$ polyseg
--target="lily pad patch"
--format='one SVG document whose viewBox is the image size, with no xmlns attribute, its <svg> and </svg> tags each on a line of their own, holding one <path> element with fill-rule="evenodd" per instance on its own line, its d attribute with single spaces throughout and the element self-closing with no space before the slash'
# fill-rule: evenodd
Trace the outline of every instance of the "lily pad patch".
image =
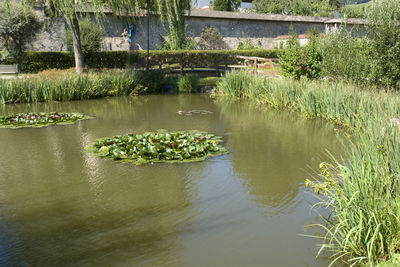
<svg viewBox="0 0 400 267">
<path fill-rule="evenodd" d="M 213 135 L 206 132 L 196 131 L 171 131 L 159 130 L 155 132 L 148 132 L 141 134 L 130 134 L 99 139 L 87 148 L 97 156 L 112 159 L 116 161 L 131 162 L 137 165 L 154 162 L 168 162 L 172 163 L 201 161 L 207 158 L 228 153 L 228 151 L 221 145 L 222 137 Z"/>
<path fill-rule="evenodd" d="M 78 121 L 90 118 L 90 117 L 80 113 L 71 113 L 51 112 L 49 113 L 39 112 L 37 113 L 22 113 L 14 115 L 0 117 L 0 128 L 14 128 L 33 127 L 37 128 L 44 127 L 57 124 L 59 125 L 72 124 Z"/>
</svg>

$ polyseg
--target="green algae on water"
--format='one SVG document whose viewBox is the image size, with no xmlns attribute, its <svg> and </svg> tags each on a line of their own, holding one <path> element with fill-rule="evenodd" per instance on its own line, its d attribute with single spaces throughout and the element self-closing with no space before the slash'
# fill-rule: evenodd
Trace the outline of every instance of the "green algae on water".
<svg viewBox="0 0 400 267">
<path fill-rule="evenodd" d="M 98 140 L 88 147 L 88 150 L 92 152 L 97 156 L 112 159 L 116 161 L 131 162 L 137 165 L 154 162 L 163 162 L 176 163 L 200 161 L 204 160 L 208 157 L 211 157 L 228 153 L 228 151 L 221 145 L 222 137 L 204 132 L 192 130 L 193 131 L 173 131 L 159 130 L 155 132 L 148 132 L 141 134 L 132 134 L 103 138 Z"/>
<path fill-rule="evenodd" d="M 70 113 L 52 112 L 48 113 L 40 112 L 36 113 L 32 112 L 33 113 L 23 113 L 7 116 L 0 117 L 0 128 L 19 128 L 30 127 L 37 128 L 44 127 L 52 125 L 61 125 L 72 124 L 78 121 L 91 118 L 91 117 L 85 115 L 80 113 Z"/>
</svg>

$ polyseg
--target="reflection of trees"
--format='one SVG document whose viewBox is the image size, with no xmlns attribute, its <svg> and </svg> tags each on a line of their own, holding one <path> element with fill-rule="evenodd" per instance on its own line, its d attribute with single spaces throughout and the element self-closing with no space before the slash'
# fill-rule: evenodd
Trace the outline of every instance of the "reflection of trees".
<svg viewBox="0 0 400 267">
<path fill-rule="evenodd" d="M 22 249 L 24 259 L 33 266 L 88 265 L 117 265 L 121 263 L 135 265 L 146 262 L 150 265 L 176 265 L 179 259 L 178 254 L 179 246 L 178 235 L 187 224 L 192 216 L 191 203 L 196 194 L 190 180 L 202 172 L 204 167 L 203 163 L 175 165 L 161 164 L 138 166 L 127 164 L 117 164 L 112 161 L 96 158 L 85 152 L 84 147 L 96 138 L 117 134 L 124 134 L 131 131 L 139 132 L 161 128 L 210 130 L 217 120 L 204 117 L 183 118 L 174 113 L 180 109 L 213 109 L 213 104 L 209 100 L 206 104 L 201 98 L 180 98 L 181 103 L 176 102 L 176 97 L 157 98 L 155 95 L 141 98 L 116 98 L 75 102 L 9 106 L 5 113 L 25 112 L 29 109 L 41 111 L 76 111 L 96 116 L 94 120 L 82 121 L 75 125 L 50 127 L 39 129 L 4 130 L 0 132 L 0 208 L 0 219 L 13 227 Z"/>
<path fill-rule="evenodd" d="M 304 177 L 311 172 L 310 166 L 316 167 L 322 157 L 326 157 L 324 149 L 335 150 L 338 143 L 330 128 L 319 120 L 305 120 L 292 113 L 269 111 L 262 111 L 250 103 L 223 101 L 216 101 L 221 108 L 221 113 L 227 125 L 233 134 L 228 136 L 227 143 L 232 152 L 234 170 L 243 175 L 245 183 L 256 201 L 266 206 L 270 212 L 278 212 L 296 204 L 300 200 L 295 200 Z"/>
</svg>

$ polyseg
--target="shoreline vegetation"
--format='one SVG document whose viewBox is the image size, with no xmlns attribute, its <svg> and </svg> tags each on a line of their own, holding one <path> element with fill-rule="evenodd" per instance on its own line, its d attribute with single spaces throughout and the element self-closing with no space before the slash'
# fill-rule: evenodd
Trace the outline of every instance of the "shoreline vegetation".
<svg viewBox="0 0 400 267">
<path fill-rule="evenodd" d="M 4 104 L 15 103 L 31 103 L 55 101 L 60 101 L 83 100 L 111 96 L 117 96 L 142 93 L 147 89 L 140 84 L 143 83 L 144 77 L 141 73 L 130 71 L 111 71 L 91 72 L 84 74 L 78 75 L 73 72 L 54 70 L 45 72 L 43 74 L 30 77 L 18 78 L 7 80 L 0 80 L 0 103 Z"/>
<path fill-rule="evenodd" d="M 105 97 L 147 94 L 154 93 L 160 93 L 166 90 L 174 90 L 180 93 L 196 93 L 200 91 L 200 88 L 212 88 L 220 78 L 214 77 L 201 78 L 196 75 L 176 76 L 172 75 L 168 76 L 159 71 L 112 70 L 90 70 L 86 73 L 77 75 L 72 69 L 68 70 L 47 70 L 35 75 L 12 79 L 0 79 L 0 104 L 29 103 L 60 101 L 86 100 Z"/>
<path fill-rule="evenodd" d="M 256 100 L 260 105 L 267 105 L 277 109 L 289 109 L 311 118 L 320 117 L 350 130 L 352 141 L 346 142 L 346 156 L 341 159 L 333 159 L 334 164 L 320 163 L 320 176 L 312 181 L 306 180 L 306 185 L 314 190 L 320 202 L 316 207 L 329 209 L 331 216 L 324 218 L 325 223 L 317 225 L 324 230 L 325 234 L 315 237 L 323 241 L 319 253 L 323 251 L 332 253 L 332 264 L 341 261 L 350 265 L 355 264 L 371 266 L 382 263 L 382 266 L 392 266 L 400 259 L 400 138 L 400 97 L 397 92 L 376 90 L 365 88 L 361 89 L 346 82 L 314 81 L 303 79 L 298 81 L 289 79 L 272 79 L 243 72 L 232 72 L 223 77 L 217 85 L 216 96 L 227 96 L 232 98 Z"/>
</svg>

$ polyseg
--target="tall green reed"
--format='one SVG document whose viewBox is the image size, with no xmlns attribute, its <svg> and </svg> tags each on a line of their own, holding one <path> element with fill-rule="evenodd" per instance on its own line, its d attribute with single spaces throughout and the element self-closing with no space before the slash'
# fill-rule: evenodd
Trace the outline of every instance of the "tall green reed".
<svg viewBox="0 0 400 267">
<path fill-rule="evenodd" d="M 254 99 L 260 103 L 280 109 L 289 109 L 303 114 L 309 117 L 320 117 L 351 129 L 353 144 L 350 139 L 345 142 L 346 157 L 340 160 L 333 159 L 334 165 L 321 163 L 321 177 L 314 181 L 309 180 L 305 183 L 313 188 L 321 201 L 318 206 L 330 209 L 331 213 L 320 226 L 325 230 L 325 234 L 318 237 L 324 241 L 319 252 L 328 251 L 333 253 L 332 264 L 338 261 L 343 261 L 351 265 L 362 265 L 373 266 L 380 262 L 396 258 L 400 253 L 400 121 L 400 94 L 369 89 L 361 90 L 354 86 L 342 82 L 336 83 L 321 81 L 274 79 L 252 75 L 248 73 L 233 72 L 227 74 L 218 84 L 219 94 L 235 97 Z"/>
<path fill-rule="evenodd" d="M 51 78 L 46 77 L 32 78 L 20 78 L 9 80 L 0 80 L 0 102 L 4 104 L 11 103 L 27 103 L 36 102 L 59 101 L 82 100 L 110 96 L 116 96 L 142 93 L 147 89 L 142 84 L 144 77 L 143 73 L 131 71 L 106 71 L 102 72 L 97 72 L 79 75 L 66 75 L 61 77 Z"/>
</svg>

